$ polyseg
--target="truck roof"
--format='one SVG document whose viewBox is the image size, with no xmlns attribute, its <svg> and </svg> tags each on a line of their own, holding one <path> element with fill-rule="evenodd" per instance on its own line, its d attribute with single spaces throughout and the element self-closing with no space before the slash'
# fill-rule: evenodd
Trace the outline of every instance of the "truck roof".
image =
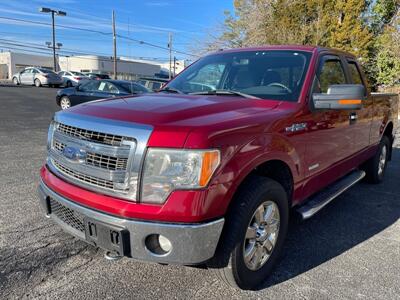
<svg viewBox="0 0 400 300">
<path fill-rule="evenodd" d="M 219 50 L 221 51 L 214 52 L 214 54 L 219 53 L 239 52 L 250 51 L 276 50 L 282 50 L 303 51 L 311 52 L 318 51 L 316 52 L 330 51 L 336 53 L 345 55 L 351 57 L 355 57 L 352 54 L 341 50 L 324 47 L 311 45 L 264 45 L 266 46 L 248 47 L 243 48 L 223 49 Z"/>
</svg>

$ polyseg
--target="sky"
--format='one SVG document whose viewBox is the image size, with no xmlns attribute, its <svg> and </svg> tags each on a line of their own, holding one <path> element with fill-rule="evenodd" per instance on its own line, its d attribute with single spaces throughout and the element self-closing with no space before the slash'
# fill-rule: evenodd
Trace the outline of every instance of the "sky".
<svg viewBox="0 0 400 300">
<path fill-rule="evenodd" d="M 20 45 L 28 45 L 30 50 L 39 54 L 47 51 L 45 42 L 52 42 L 51 33 L 51 27 L 45 24 L 51 23 L 51 15 L 39 13 L 39 7 L 48 7 L 52 9 L 66 11 L 67 17 L 56 16 L 56 24 L 63 26 L 77 27 L 83 30 L 56 27 L 56 42 L 63 44 L 64 55 L 85 54 L 112 55 L 112 10 L 115 10 L 117 34 L 128 38 L 117 38 L 118 56 L 140 57 L 150 59 L 167 60 L 169 55 L 167 50 L 149 46 L 132 40 L 143 41 L 166 48 L 168 44 L 168 33 L 172 32 L 173 44 L 173 49 L 184 53 L 173 53 L 179 59 L 192 59 L 197 57 L 190 56 L 194 49 L 211 34 L 215 34 L 217 29 L 224 20 L 224 11 L 233 9 L 233 0 L 121 0 L 31 0 L 27 1 L 7 0 L 0 0 L 0 49 L 15 51 L 27 48 Z M 19 21 L 14 19 L 33 21 L 38 23 L 28 23 Z M 84 30 L 94 30 L 99 32 L 88 32 Z"/>
</svg>

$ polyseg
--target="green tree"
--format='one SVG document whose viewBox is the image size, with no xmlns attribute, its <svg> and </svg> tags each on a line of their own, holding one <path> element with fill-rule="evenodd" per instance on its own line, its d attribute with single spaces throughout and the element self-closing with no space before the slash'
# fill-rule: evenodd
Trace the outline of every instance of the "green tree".
<svg viewBox="0 0 400 300">
<path fill-rule="evenodd" d="M 394 82 L 400 54 L 400 45 L 398 16 L 400 0 L 263 0 L 234 0 L 234 12 L 227 13 L 222 32 L 210 45 L 224 45 L 224 47 L 241 47 L 266 44 L 306 44 L 317 45 L 341 49 L 355 54 L 364 65 L 372 82 Z"/>
</svg>

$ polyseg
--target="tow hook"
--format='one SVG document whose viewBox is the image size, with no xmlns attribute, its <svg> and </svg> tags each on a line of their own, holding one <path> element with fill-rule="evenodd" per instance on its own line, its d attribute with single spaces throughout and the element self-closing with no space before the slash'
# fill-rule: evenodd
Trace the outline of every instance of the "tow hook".
<svg viewBox="0 0 400 300">
<path fill-rule="evenodd" d="M 110 261 L 116 261 L 122 258 L 123 256 L 120 255 L 114 251 L 106 251 L 104 255 L 105 259 L 106 259 Z"/>
</svg>

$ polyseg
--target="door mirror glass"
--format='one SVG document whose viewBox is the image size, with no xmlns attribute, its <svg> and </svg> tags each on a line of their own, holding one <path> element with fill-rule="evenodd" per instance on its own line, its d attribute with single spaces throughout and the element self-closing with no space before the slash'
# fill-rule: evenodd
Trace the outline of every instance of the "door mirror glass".
<svg viewBox="0 0 400 300">
<path fill-rule="evenodd" d="M 346 110 L 354 110 L 362 108 L 362 103 L 365 97 L 365 86 L 358 84 L 339 84 L 335 85 L 329 85 L 327 93 L 314 93 L 312 96 L 312 100 L 314 109 L 323 109 Z"/>
</svg>

